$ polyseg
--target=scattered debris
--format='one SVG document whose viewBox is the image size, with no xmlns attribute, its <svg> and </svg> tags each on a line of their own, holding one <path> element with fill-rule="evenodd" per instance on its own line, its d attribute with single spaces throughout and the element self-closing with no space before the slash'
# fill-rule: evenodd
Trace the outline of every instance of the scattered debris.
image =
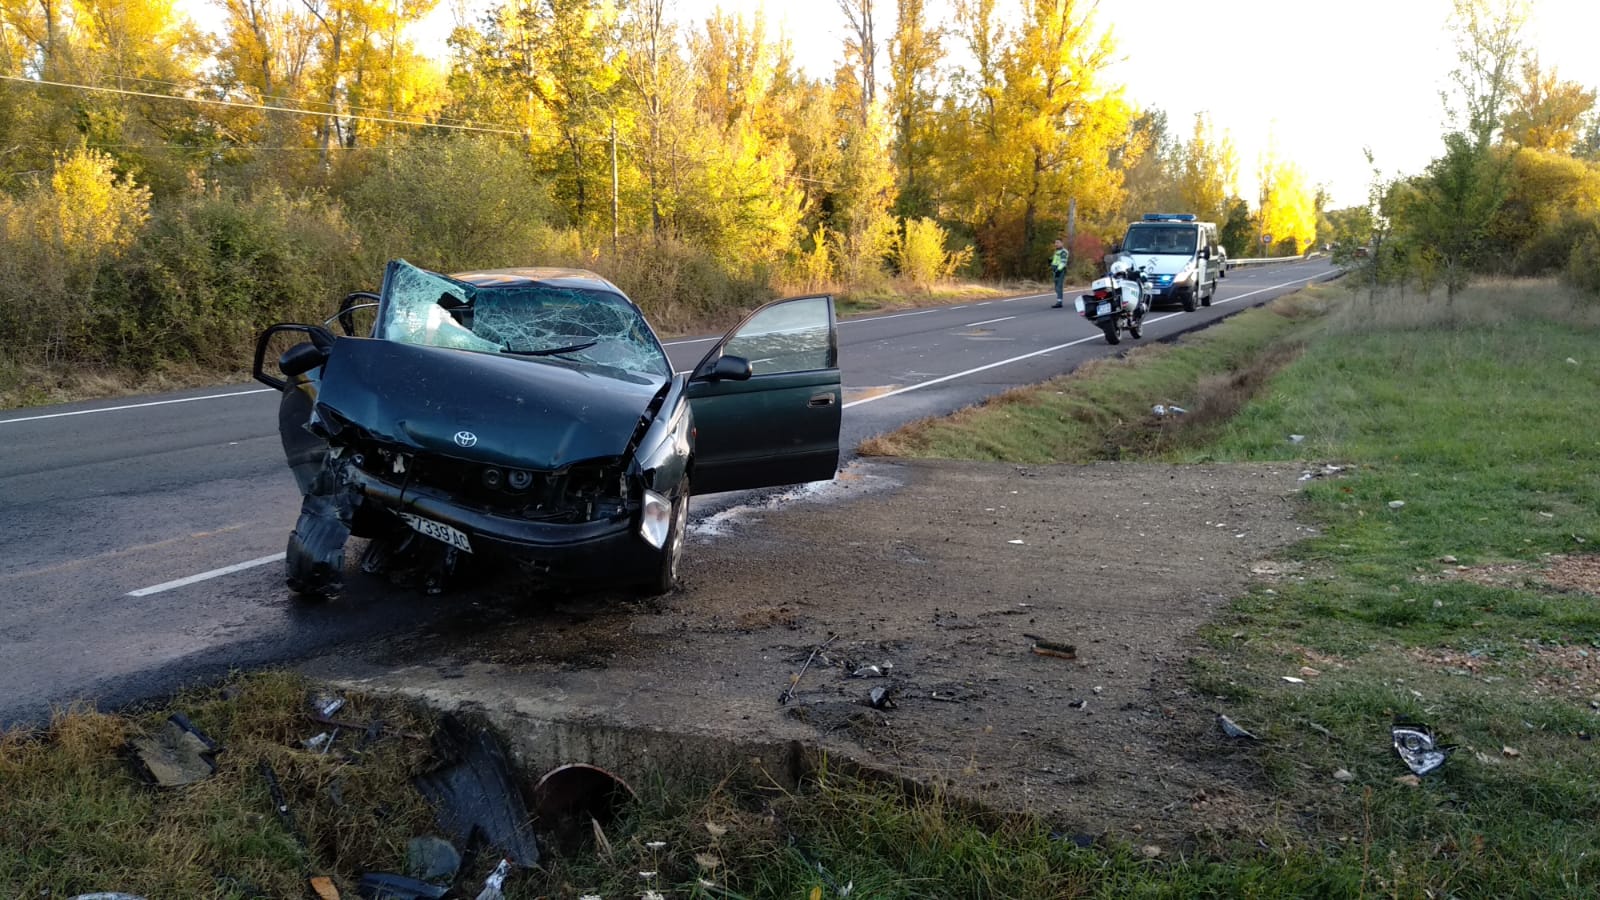
<svg viewBox="0 0 1600 900">
<path fill-rule="evenodd" d="M 795 690 L 803 676 L 819 653 L 827 648 L 837 638 L 837 634 L 830 634 L 826 640 L 813 649 L 799 672 L 791 677 L 789 687 L 780 695 L 779 702 L 780 706 L 785 705 L 793 699 Z"/>
<path fill-rule="evenodd" d="M 315 752 L 325 754 L 332 745 L 337 728 L 334 733 L 322 732 L 301 742 L 305 749 Z"/>
<path fill-rule="evenodd" d="M 1281 676 L 1282 680 L 1291 684 L 1305 684 L 1306 682 L 1304 678 L 1293 676 Z"/>
<path fill-rule="evenodd" d="M 344 707 L 346 703 L 344 699 L 336 696 L 332 697 L 318 695 L 312 699 L 311 704 L 317 715 L 323 718 L 331 717 Z"/>
<path fill-rule="evenodd" d="M 1314 668 L 1307 666 L 1302 666 L 1299 671 L 1301 675 L 1310 678 L 1320 676 L 1321 672 Z"/>
<path fill-rule="evenodd" d="M 1306 435 L 1300 434 L 1289 434 L 1289 443 L 1298 444 L 1304 441 Z"/>
<path fill-rule="evenodd" d="M 1303 472 L 1297 481 L 1304 482 L 1318 478 L 1334 476 L 1346 470 L 1349 467 L 1329 464 L 1325 464 L 1320 470 L 1308 470 Z"/>
<path fill-rule="evenodd" d="M 1217 721 L 1220 728 L 1227 737 L 1237 739 L 1260 740 L 1257 736 L 1237 724 L 1226 715 L 1218 715 Z"/>
<path fill-rule="evenodd" d="M 856 668 L 850 672 L 849 677 L 854 678 L 875 678 L 886 677 L 887 673 L 883 670 L 890 667 L 887 663 L 881 668 L 876 665 L 864 665 Z"/>
<path fill-rule="evenodd" d="M 1395 724 L 1391 729 L 1394 749 L 1416 776 L 1428 775 L 1444 764 L 1449 749 L 1438 746 L 1434 736 L 1427 726 L 1418 724 Z"/>
<path fill-rule="evenodd" d="M 1515 748 L 1508 746 L 1503 746 L 1501 752 L 1504 757 L 1511 759 L 1519 758 L 1521 755 L 1520 751 Z"/>
<path fill-rule="evenodd" d="M 1574 366 L 1579 365 L 1578 361 L 1571 357 L 1566 358 L 1566 363 Z"/>
<path fill-rule="evenodd" d="M 1154 859 L 1160 856 L 1162 852 L 1161 847 L 1154 845 L 1146 845 L 1141 848 L 1141 854 L 1147 859 Z"/>
<path fill-rule="evenodd" d="M 507 859 L 502 859 L 486 879 L 483 887 L 477 895 L 476 900 L 504 900 L 503 886 L 512 869 L 512 862 Z"/>
<path fill-rule="evenodd" d="M 1419 787 L 1421 783 L 1419 776 L 1412 774 L 1400 776 L 1395 777 L 1394 781 L 1399 784 L 1411 787 Z"/>
<path fill-rule="evenodd" d="M 875 709 L 892 709 L 897 707 L 893 699 L 889 688 L 880 686 L 872 689 L 868 695 L 869 705 Z"/>
<path fill-rule="evenodd" d="M 281 824 L 296 840 L 300 846 L 306 847 L 305 837 L 300 833 L 275 772 L 267 761 L 261 759 L 257 769 L 267 784 L 274 811 Z"/>
<path fill-rule="evenodd" d="M 434 806 L 439 824 L 457 843 L 466 845 L 476 827 L 487 842 L 516 864 L 531 867 L 539 862 L 537 841 L 528 826 L 528 813 L 506 757 L 496 738 L 484 729 L 468 735 L 464 725 L 454 717 L 444 717 L 436 739 L 441 743 L 441 758 L 455 760 L 441 768 L 419 776 L 413 780 L 418 789 Z"/>
<path fill-rule="evenodd" d="M 340 900 L 341 895 L 331 878 L 327 876 L 315 876 L 308 879 L 308 883 L 312 891 L 319 900 Z"/>
<path fill-rule="evenodd" d="M 1081 699 L 1068 703 L 1072 708 L 1081 709 L 1086 709 L 1088 705 L 1088 701 L 1085 699 Z"/>
<path fill-rule="evenodd" d="M 1026 542 L 1021 539 L 1013 539 L 1008 541 L 1009 544 L 1016 545 L 1022 545 Z"/>
<path fill-rule="evenodd" d="M 136 757 L 153 783 L 165 787 L 193 784 L 211 776 L 216 770 L 215 756 L 222 748 L 197 728 L 182 713 L 173 713 L 155 735 L 134 738 L 130 743 Z"/>
<path fill-rule="evenodd" d="M 451 842 L 436 836 L 423 836 L 410 839 L 407 848 L 407 874 L 425 881 L 453 882 L 461 867 L 461 855 Z"/>
<path fill-rule="evenodd" d="M 450 887 L 430 884 L 413 878 L 390 873 L 365 873 L 361 877 L 357 887 L 358 895 L 369 900 L 439 900 L 448 894 Z"/>
<path fill-rule="evenodd" d="M 1395 500 L 1387 504 L 1389 509 L 1393 510 L 1397 510 L 1402 508 L 1406 505 L 1405 501 Z"/>
<path fill-rule="evenodd" d="M 1341 768 L 1332 773 L 1332 778 L 1336 781 L 1343 783 L 1353 781 L 1355 777 L 1352 773 L 1345 769 Z"/>
<path fill-rule="evenodd" d="M 1443 555 L 1438 560 L 1439 562 L 1445 564 L 1454 565 L 1458 563 L 1459 561 L 1457 557 L 1453 555 Z"/>
</svg>

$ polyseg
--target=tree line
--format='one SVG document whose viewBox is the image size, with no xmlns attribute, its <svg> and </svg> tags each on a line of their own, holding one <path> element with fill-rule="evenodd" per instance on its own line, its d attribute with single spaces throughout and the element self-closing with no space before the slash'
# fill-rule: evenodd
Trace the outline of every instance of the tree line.
<svg viewBox="0 0 1600 900">
<path fill-rule="evenodd" d="M 1279 252 L 1299 252 L 1315 242 L 1325 198 L 1292 159 L 1263 160 L 1259 197 L 1237 197 L 1238 153 L 1205 117 L 1173 127 L 1159 110 L 1136 107 L 1106 74 L 1117 45 L 1091 3 L 1074 0 L 955 0 L 939 18 L 924 0 L 834 0 L 848 23 L 842 63 L 824 78 L 805 74 L 790 43 L 758 14 L 679 22 L 670 0 L 509 0 L 453 30 L 445 59 L 424 57 L 407 34 L 438 0 L 212 0 L 222 24 L 215 35 L 195 27 L 174 0 L 0 0 L 0 353 L 12 362 L 236 365 L 252 333 L 270 320 L 319 318 L 343 291 L 372 286 L 383 259 L 398 256 L 444 271 L 525 264 L 584 265 L 612 278 L 668 328 L 706 323 L 778 292 L 831 289 L 866 294 L 925 289 L 950 277 L 1041 278 L 1052 239 L 1070 236 L 1079 274 L 1087 274 L 1129 219 L 1148 211 L 1188 211 L 1220 224 L 1231 254 L 1246 255 L 1271 234 Z"/>
</svg>

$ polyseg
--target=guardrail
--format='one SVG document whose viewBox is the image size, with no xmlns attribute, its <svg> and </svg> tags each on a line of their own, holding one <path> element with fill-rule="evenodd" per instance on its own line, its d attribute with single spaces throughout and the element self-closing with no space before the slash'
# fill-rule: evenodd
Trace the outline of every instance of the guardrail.
<svg viewBox="0 0 1600 900">
<path fill-rule="evenodd" d="M 1231 268 L 1243 265 L 1248 265 L 1307 260 L 1321 255 L 1321 251 L 1317 251 L 1303 255 L 1261 258 L 1229 259 L 1227 265 Z"/>
</svg>

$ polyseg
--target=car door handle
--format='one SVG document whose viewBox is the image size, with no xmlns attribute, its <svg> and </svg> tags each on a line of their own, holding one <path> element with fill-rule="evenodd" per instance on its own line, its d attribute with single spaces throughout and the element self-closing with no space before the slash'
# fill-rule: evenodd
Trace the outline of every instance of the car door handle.
<svg viewBox="0 0 1600 900">
<path fill-rule="evenodd" d="M 834 404 L 836 397 L 832 392 L 824 394 L 819 394 L 812 396 L 809 402 L 809 407 L 825 407 Z"/>
</svg>

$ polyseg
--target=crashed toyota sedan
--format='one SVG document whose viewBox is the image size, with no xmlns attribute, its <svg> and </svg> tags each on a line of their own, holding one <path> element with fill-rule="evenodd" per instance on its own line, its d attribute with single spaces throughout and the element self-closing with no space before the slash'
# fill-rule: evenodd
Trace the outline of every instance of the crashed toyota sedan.
<svg viewBox="0 0 1600 900">
<path fill-rule="evenodd" d="M 669 591 L 678 574 L 690 495 L 831 479 L 836 472 L 842 402 L 833 303 L 827 296 L 782 300 L 763 306 L 717 342 L 692 370 L 677 373 L 638 307 L 613 285 L 588 271 L 524 267 L 441 276 L 398 260 L 388 263 L 380 293 L 353 293 L 325 325 L 279 324 L 264 331 L 257 342 L 253 375 L 281 392 L 279 435 L 304 501 L 287 548 L 287 584 L 304 597 L 326 597 L 341 588 L 345 544 L 351 535 L 370 540 L 361 567 L 372 574 L 403 565 L 436 592 L 464 560 L 490 557 L 509 560 L 540 581 L 635 585 L 653 594 Z M 356 328 L 357 313 L 374 316 L 371 328 Z"/>
</svg>

